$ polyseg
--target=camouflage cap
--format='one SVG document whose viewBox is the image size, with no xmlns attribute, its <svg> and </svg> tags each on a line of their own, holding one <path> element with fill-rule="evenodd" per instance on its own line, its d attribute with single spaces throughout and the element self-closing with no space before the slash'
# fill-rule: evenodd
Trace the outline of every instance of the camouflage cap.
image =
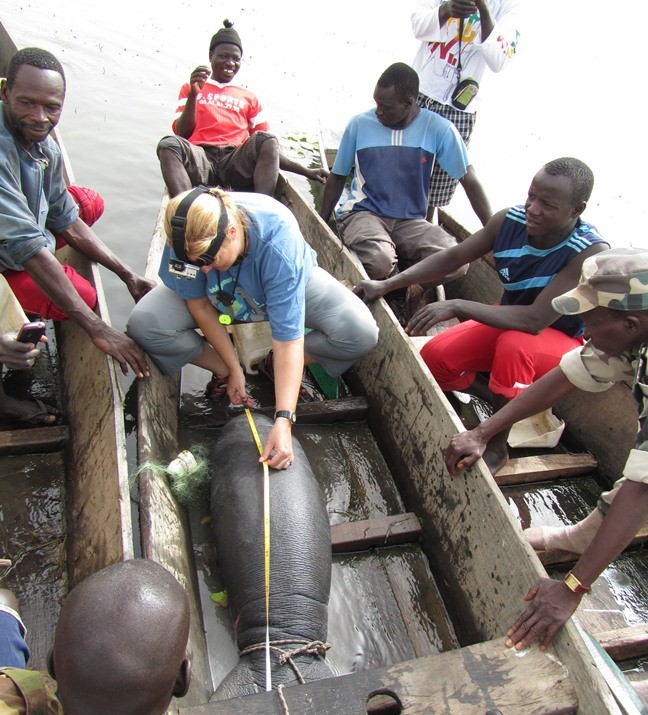
<svg viewBox="0 0 648 715">
<path fill-rule="evenodd" d="M 576 288 L 552 300 L 552 306 L 559 313 L 569 315 L 580 314 L 600 306 L 617 310 L 632 311 L 648 310 L 648 250 L 636 248 L 615 248 L 597 254 L 586 259 L 583 263 L 579 283 Z"/>
</svg>

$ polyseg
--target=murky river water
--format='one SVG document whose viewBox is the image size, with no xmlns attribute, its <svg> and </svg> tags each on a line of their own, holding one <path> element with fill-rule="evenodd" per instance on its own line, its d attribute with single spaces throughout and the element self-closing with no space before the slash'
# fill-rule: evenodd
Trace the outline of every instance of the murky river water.
<svg viewBox="0 0 648 715">
<path fill-rule="evenodd" d="M 235 22 L 244 46 L 244 65 L 238 77 L 260 95 L 274 130 L 279 134 L 295 131 L 316 135 L 321 128 L 327 143 L 336 141 L 349 117 L 370 107 L 376 79 L 385 67 L 396 61 L 411 62 L 416 48 L 409 25 L 409 5 L 395 7 L 384 0 L 349 3 L 335 0 L 307 12 L 303 3 L 223 2 L 215 6 L 196 0 L 175 3 L 81 0 L 0 0 L 0 18 L 21 45 L 42 45 L 60 57 L 68 74 L 68 93 L 61 127 L 79 182 L 93 186 L 105 196 L 107 209 L 96 230 L 135 268 L 142 270 L 162 185 L 154 149 L 159 138 L 169 131 L 179 88 L 194 67 L 205 62 L 210 37 L 226 17 Z M 543 163 L 560 155 L 575 155 L 591 165 L 596 175 L 595 191 L 586 215 L 616 244 L 648 244 L 640 229 L 648 211 L 639 177 L 648 155 L 641 129 L 633 130 L 630 111 L 639 100 L 636 69 L 643 61 L 641 42 L 632 42 L 621 22 L 614 30 L 608 16 L 584 0 L 520 3 L 522 37 L 517 57 L 503 73 L 490 76 L 482 85 L 482 103 L 470 153 L 495 209 L 523 201 L 531 177 Z M 123 325 L 132 304 L 117 280 L 106 276 L 111 312 L 115 325 Z M 479 227 L 460 189 L 452 208 L 472 230 Z M 636 16 L 643 7 L 637 0 L 626 3 L 627 17 Z"/>
</svg>

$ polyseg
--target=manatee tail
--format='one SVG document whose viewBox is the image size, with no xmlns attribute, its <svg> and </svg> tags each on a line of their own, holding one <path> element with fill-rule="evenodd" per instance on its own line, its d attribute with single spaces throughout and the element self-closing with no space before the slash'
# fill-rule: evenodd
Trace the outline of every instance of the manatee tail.
<svg viewBox="0 0 648 715">
<path fill-rule="evenodd" d="M 250 659 L 246 656 L 242 656 L 238 663 L 223 680 L 212 697 L 210 701 L 225 700 L 231 698 L 257 693 L 265 690 L 265 659 L 257 657 Z M 301 683 L 300 677 L 306 682 L 332 677 L 334 674 L 325 659 L 321 657 L 303 656 L 298 656 L 293 661 L 295 669 L 288 662 L 280 666 L 273 657 L 272 671 L 271 675 L 273 688 L 281 684 L 288 687 Z"/>
<path fill-rule="evenodd" d="M 254 672 L 246 660 L 241 659 L 234 668 L 230 671 L 217 688 L 210 701 L 218 701 L 256 693 L 266 689 L 257 684 Z"/>
</svg>

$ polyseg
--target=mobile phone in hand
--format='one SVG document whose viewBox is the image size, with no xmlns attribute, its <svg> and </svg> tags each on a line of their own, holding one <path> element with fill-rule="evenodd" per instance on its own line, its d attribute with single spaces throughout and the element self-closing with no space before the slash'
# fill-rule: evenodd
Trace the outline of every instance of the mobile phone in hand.
<svg viewBox="0 0 648 715">
<path fill-rule="evenodd" d="M 34 322 L 26 322 L 21 328 L 16 338 L 20 342 L 37 344 L 46 331 L 46 326 L 44 322 L 40 321 Z"/>
</svg>

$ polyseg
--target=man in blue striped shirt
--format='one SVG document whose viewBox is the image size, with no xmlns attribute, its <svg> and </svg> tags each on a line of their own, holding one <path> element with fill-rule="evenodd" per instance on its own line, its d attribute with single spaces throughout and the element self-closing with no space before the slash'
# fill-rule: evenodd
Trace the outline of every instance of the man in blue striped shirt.
<svg viewBox="0 0 648 715">
<path fill-rule="evenodd" d="M 503 289 L 502 299 L 495 305 L 458 299 L 429 304 L 413 316 L 406 330 L 410 335 L 425 335 L 437 323 L 453 319 L 462 321 L 433 338 L 422 347 L 421 354 L 443 391 L 463 391 L 490 402 L 496 411 L 547 372 L 557 366 L 563 354 L 583 344 L 583 324 L 579 316 L 561 316 L 552 308 L 551 299 L 577 286 L 583 260 L 610 247 L 594 227 L 580 218 L 590 197 L 594 181 L 592 171 L 578 159 L 564 157 L 547 163 L 533 178 L 525 204 L 500 211 L 483 228 L 458 245 L 434 255 L 387 281 L 362 281 L 355 290 L 367 300 L 374 300 L 393 290 L 414 284 L 438 284 L 458 267 L 492 252 Z M 508 460 L 506 430 L 493 437 L 482 456 L 492 473 L 496 473 Z"/>
</svg>

